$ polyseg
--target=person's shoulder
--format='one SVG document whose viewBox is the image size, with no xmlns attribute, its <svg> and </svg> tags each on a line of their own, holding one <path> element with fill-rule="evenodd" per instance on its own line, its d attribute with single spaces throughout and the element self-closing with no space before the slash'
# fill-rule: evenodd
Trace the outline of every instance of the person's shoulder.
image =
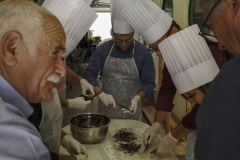
<svg viewBox="0 0 240 160">
<path fill-rule="evenodd" d="M 134 40 L 135 42 L 135 50 L 142 53 L 142 54 L 146 54 L 150 53 L 147 47 L 143 45 L 143 44 L 136 40 Z"/>
<path fill-rule="evenodd" d="M 10 104 L 3 101 L 0 101 L 0 123 L 2 122 L 11 121 L 11 119 L 22 119 L 23 116 L 24 118 L 24 116 L 20 110 L 16 107 Z"/>
<path fill-rule="evenodd" d="M 113 40 L 108 40 L 110 41 L 107 41 L 103 43 L 97 47 L 98 50 L 102 50 L 110 48 L 113 44 L 114 43 Z"/>
<path fill-rule="evenodd" d="M 114 43 L 113 40 L 109 40 L 111 41 L 108 41 L 100 45 L 96 48 L 95 53 L 98 53 L 93 55 L 96 55 L 94 56 L 100 57 L 98 56 L 103 57 L 105 57 L 106 58 L 110 50 Z"/>
<path fill-rule="evenodd" d="M 226 71 L 227 70 L 228 71 L 235 72 L 239 72 L 238 67 L 240 70 L 240 55 L 238 56 L 237 56 L 233 58 L 232 59 L 225 63 L 221 69 L 221 70 Z"/>
<path fill-rule="evenodd" d="M 138 41 L 137 40 L 133 40 L 135 41 L 135 45 L 140 48 L 145 49 L 147 49 L 147 47 Z"/>
<path fill-rule="evenodd" d="M 238 57 L 235 57 L 230 60 L 224 64 L 223 65 L 221 68 L 219 73 L 214 80 L 214 81 L 218 81 L 220 83 L 224 83 L 222 84 L 226 83 L 230 84 L 231 83 L 235 83 L 238 78 L 239 80 L 240 76 L 239 72 L 240 68 L 240 56 L 236 56 Z"/>
</svg>

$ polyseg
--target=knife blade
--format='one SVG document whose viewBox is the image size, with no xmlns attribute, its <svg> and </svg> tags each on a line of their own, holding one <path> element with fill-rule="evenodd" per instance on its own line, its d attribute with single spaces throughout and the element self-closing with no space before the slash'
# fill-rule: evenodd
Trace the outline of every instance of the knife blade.
<svg viewBox="0 0 240 160">
<path fill-rule="evenodd" d="M 149 153 L 151 154 L 157 154 L 157 148 L 156 148 Z"/>
<path fill-rule="evenodd" d="M 147 142 L 146 147 L 144 151 L 144 152 L 148 149 L 149 145 L 149 143 Z M 147 141 L 151 138 L 150 137 L 150 136 L 148 136 Z"/>
<path fill-rule="evenodd" d="M 101 93 L 104 91 L 101 91 L 96 94 L 94 95 L 80 95 L 80 97 L 84 97 L 84 99 L 85 101 L 90 100 L 91 100 L 91 101 Z"/>
<path fill-rule="evenodd" d="M 93 99 L 103 92 L 104 91 L 101 91 L 91 97 Z"/>
<path fill-rule="evenodd" d="M 132 113 L 133 113 L 135 112 L 128 107 L 124 105 L 121 105 L 119 104 L 120 107 L 125 109 L 131 112 Z"/>
</svg>

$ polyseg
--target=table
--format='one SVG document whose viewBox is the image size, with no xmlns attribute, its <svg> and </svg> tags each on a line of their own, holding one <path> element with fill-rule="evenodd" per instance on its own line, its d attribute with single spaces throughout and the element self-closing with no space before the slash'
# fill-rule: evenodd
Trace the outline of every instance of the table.
<svg viewBox="0 0 240 160">
<path fill-rule="evenodd" d="M 111 121 L 109 125 L 108 134 L 105 138 L 104 140 L 97 144 L 93 145 L 83 145 L 87 148 L 89 155 L 89 160 L 101 160 L 101 159 L 105 160 L 109 159 L 110 160 L 118 160 L 118 156 L 119 157 L 114 150 L 110 139 L 109 134 L 110 133 L 123 128 L 130 128 L 137 129 L 142 131 L 142 134 L 145 130 L 145 129 L 149 127 L 149 125 L 140 121 L 128 119 L 111 119 Z M 64 131 L 68 134 L 71 135 L 70 125 L 68 125 L 61 129 Z M 172 154 L 170 157 L 164 158 L 164 160 L 177 160 L 177 157 Z M 67 154 L 67 152 L 64 148 L 60 147 L 60 154 Z M 151 144 L 155 141 L 157 141 L 157 145 L 158 144 L 161 137 L 158 135 Z M 149 148 L 150 150 L 150 145 Z M 95 153 L 93 154 L 90 153 Z"/>
</svg>

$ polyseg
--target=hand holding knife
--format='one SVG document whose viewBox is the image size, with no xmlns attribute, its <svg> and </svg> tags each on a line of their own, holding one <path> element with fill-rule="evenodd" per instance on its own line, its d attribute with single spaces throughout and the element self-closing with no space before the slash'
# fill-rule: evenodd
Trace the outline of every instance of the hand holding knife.
<svg viewBox="0 0 240 160">
<path fill-rule="evenodd" d="M 117 106 L 118 104 L 120 107 L 125 109 L 131 112 L 132 113 L 133 113 L 135 112 L 128 107 L 124 105 L 119 104 L 116 100 L 115 102 Z"/>
<path fill-rule="evenodd" d="M 94 95 L 81 95 L 78 97 L 84 97 L 84 99 L 85 101 L 90 100 L 92 101 L 93 99 L 103 92 L 104 91 L 101 91 L 96 94 Z"/>
<path fill-rule="evenodd" d="M 144 152 L 148 149 L 149 145 L 148 141 L 150 138 L 150 136 L 148 136 L 147 141 L 146 147 L 144 151 Z"/>
</svg>

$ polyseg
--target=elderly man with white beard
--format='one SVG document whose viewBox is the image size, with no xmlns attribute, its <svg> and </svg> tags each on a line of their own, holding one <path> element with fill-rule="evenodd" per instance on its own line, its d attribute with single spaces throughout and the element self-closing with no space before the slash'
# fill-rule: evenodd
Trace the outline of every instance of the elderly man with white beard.
<svg viewBox="0 0 240 160">
<path fill-rule="evenodd" d="M 53 99 L 53 94 L 52 90 L 56 82 L 59 82 L 59 77 L 63 77 L 66 73 L 66 69 L 62 59 L 62 55 L 65 50 L 66 38 L 64 30 L 58 19 L 51 13 L 45 9 L 27 0 L 5 0 L 0 2 L 0 35 L 0 129 L 0 159 L 17 159 L 50 160 L 50 155 L 48 150 L 44 145 L 40 135 L 37 130 L 27 119 L 32 114 L 33 110 L 29 103 L 48 102 Z"/>
<path fill-rule="evenodd" d="M 79 142 L 72 137 L 73 136 L 67 135 L 62 130 L 62 118 L 63 116 L 61 107 L 66 108 L 84 109 L 92 102 L 89 100 L 85 102 L 84 97 L 78 97 L 71 99 L 66 99 L 64 93 L 65 91 L 66 81 L 71 84 L 81 84 L 82 93 L 86 95 L 86 90 L 89 90 L 94 95 L 93 87 L 84 79 L 68 68 L 66 68 L 66 76 L 62 78 L 57 86 L 52 90 L 54 97 L 52 101 L 48 102 L 35 103 L 31 103 L 32 107 L 34 108 L 34 112 L 28 119 L 39 131 L 42 137 L 43 142 L 50 152 L 51 158 L 52 160 L 65 159 L 74 159 L 83 160 L 87 159 L 88 154 L 86 148 Z M 70 53 L 77 45 L 82 38 L 88 30 L 91 25 L 95 20 L 97 18 L 97 14 L 90 7 L 85 1 L 79 0 L 62 1 L 56 0 L 45 0 L 42 6 L 52 12 L 59 20 L 63 26 L 67 37 L 66 42 L 66 50 L 62 56 L 63 59 L 67 57 Z M 70 155 L 59 155 L 60 144 L 67 149 Z M 60 14 L 62 12 L 66 12 L 70 13 L 66 19 L 66 15 Z M 58 80 L 58 77 L 52 76 L 51 78 L 53 81 Z M 71 2 L 74 2 L 79 5 L 73 6 Z M 78 24 L 68 26 L 68 24 L 74 23 L 73 22 Z M 61 12 L 56 8 L 62 8 Z M 81 12 L 84 8 L 84 13 Z M 74 20 L 79 19 L 76 21 Z"/>
</svg>

